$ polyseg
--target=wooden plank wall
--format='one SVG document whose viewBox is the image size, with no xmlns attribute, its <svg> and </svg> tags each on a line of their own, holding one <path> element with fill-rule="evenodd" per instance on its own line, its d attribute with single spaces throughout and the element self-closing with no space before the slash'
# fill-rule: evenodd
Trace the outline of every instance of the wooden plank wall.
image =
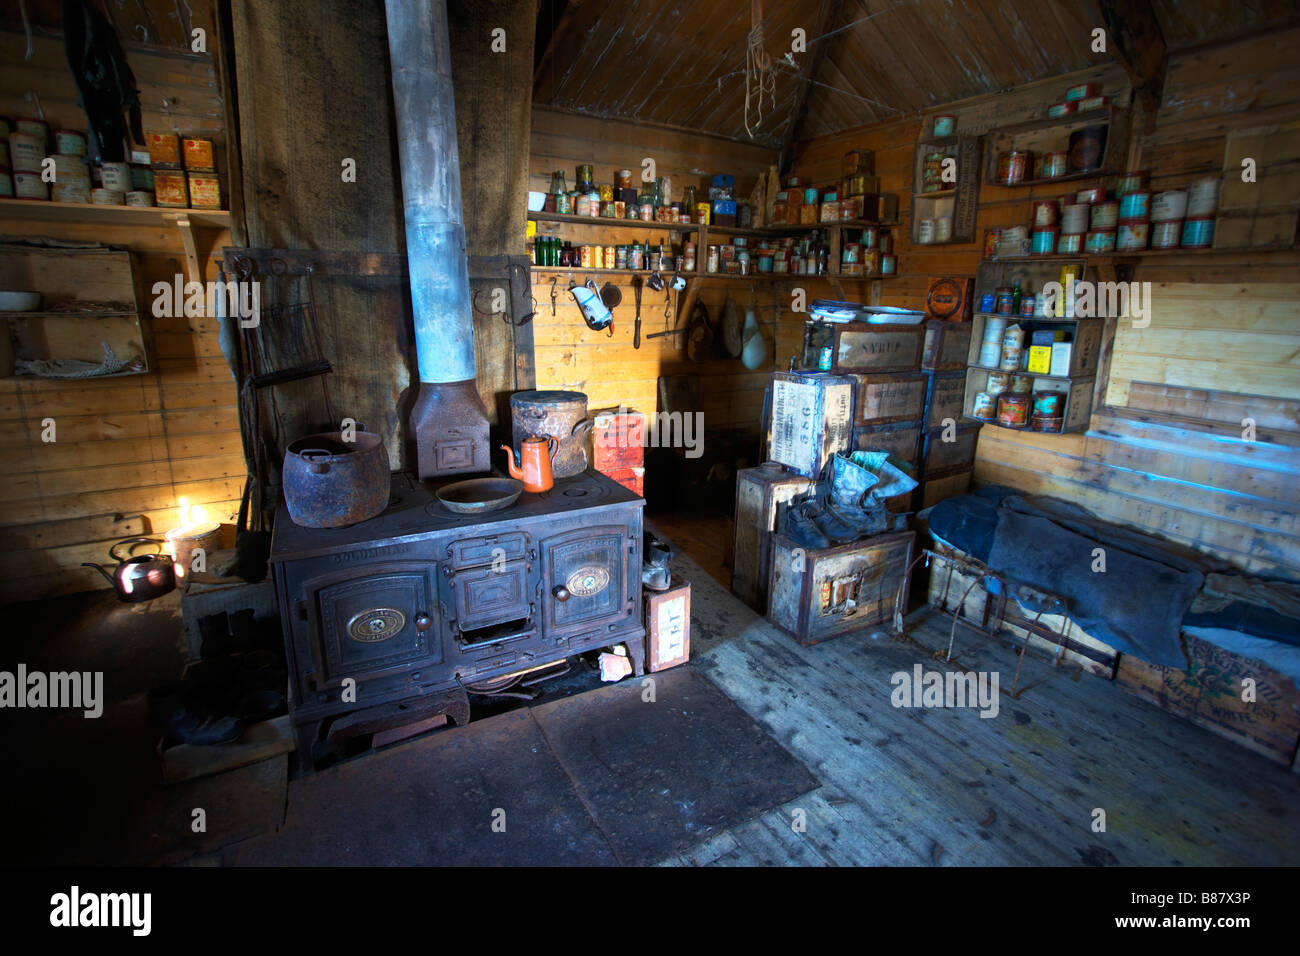
<svg viewBox="0 0 1300 956">
<path fill-rule="evenodd" d="M 536 274 L 533 283 L 538 312 L 533 324 L 538 387 L 575 389 L 587 392 L 590 409 L 623 405 L 636 410 L 654 412 L 657 406 L 657 379 L 664 375 L 699 374 L 705 428 L 759 431 L 764 390 L 774 369 L 788 367 L 790 356 L 800 351 L 803 317 L 790 311 L 792 287 L 804 287 L 809 301 L 833 293 L 828 283 L 815 278 L 779 284 L 718 278 L 700 280 L 700 297 L 715 320 L 730 295 L 743 310 L 752 301 L 772 348 L 769 365 L 758 371 L 747 370 L 738 359 L 712 358 L 696 363 L 687 360 L 682 336 L 646 339 L 645 335 L 665 330 L 665 294 L 643 290 L 643 336 L 641 349 L 633 349 L 634 293 L 626 278 L 618 280 L 624 303 L 615 310 L 614 335 L 590 332 L 567 289 L 568 275 L 561 275 L 556 315 L 551 312 L 550 274 Z M 535 106 L 533 114 L 530 190 L 546 190 L 553 170 L 562 169 L 571 187 L 578 163 L 593 163 L 597 182 L 610 182 L 615 170 L 628 167 L 638 177 L 643 157 L 654 157 L 657 174 L 671 177 L 676 196 L 688 182 L 695 184 L 704 198 L 712 174 L 727 172 L 735 175 L 738 196 L 748 196 L 759 178 L 777 158 L 773 150 L 664 127 L 594 119 Z M 649 238 L 653 245 L 664 233 L 628 226 L 595 228 L 541 223 L 538 229 L 578 243 L 593 241 L 598 234 L 614 245 Z M 846 295 L 868 295 L 867 283 L 844 280 Z M 674 312 L 668 324 L 675 327 L 679 318 Z"/>
<path fill-rule="evenodd" d="M 244 476 L 234 383 L 219 349 L 217 324 L 209 318 L 154 318 L 143 299 L 152 370 L 139 376 L 69 383 L 46 380 L 0 379 L 0 602 L 30 599 L 107 586 L 95 571 L 78 566 L 83 561 L 104 562 L 109 545 L 122 537 L 163 532 L 176 524 L 178 497 L 204 505 L 215 518 L 230 522 L 237 514 Z M 132 48 L 128 54 L 146 105 L 145 128 L 173 128 L 224 138 L 223 111 L 210 58 Z M 50 122 L 77 128 L 85 125 L 58 38 L 36 37 L 33 60 L 24 60 L 25 40 L 21 34 L 0 33 L 0 58 L 7 64 L 0 113 L 22 113 L 23 91 L 37 89 Z M 186 271 L 180 235 L 175 227 L 107 227 L 6 218 L 0 222 L 0 233 L 11 236 L 49 235 L 127 247 L 136 253 L 141 292 Z M 217 277 L 211 254 L 230 241 L 226 230 L 197 229 L 196 236 L 207 277 Z M 40 442 L 41 421 L 48 416 L 57 422 L 57 442 Z M 165 98 L 175 106 L 167 117 L 156 108 Z"/>
<path fill-rule="evenodd" d="M 1047 436 L 988 427 L 981 431 L 975 479 L 1075 500 L 1103 516 L 1191 546 L 1237 567 L 1264 574 L 1300 579 L 1300 461 L 1296 329 L 1300 257 L 1293 252 L 1264 255 L 1149 258 L 1133 278 L 1153 283 L 1152 326 L 1146 330 L 1120 329 L 1113 356 L 1111 398 L 1136 418 L 1098 411 L 1084 435 Z M 1140 129 L 1129 145 L 1134 166 L 1151 169 L 1153 188 L 1172 188 L 1224 169 L 1226 136 L 1241 129 L 1287 130 L 1300 118 L 1300 84 L 1291 81 L 1295 66 L 1287 54 L 1300 38 L 1300 31 L 1292 30 L 1171 57 L 1162 106 L 1149 133 Z M 927 275 L 975 275 L 981 253 L 979 243 L 917 248 L 906 238 L 913 151 L 925 123 L 911 119 L 801 143 L 795 169 L 815 180 L 831 176 L 842 152 L 857 145 L 875 149 L 883 189 L 901 191 L 904 225 L 898 232 L 900 280 L 883 284 L 883 303 L 922 308 Z M 958 116 L 958 129 L 971 132 L 1037 115 L 1072 82 L 1091 79 L 1122 105 L 1130 98 L 1125 78 L 1115 67 L 1103 67 L 940 108 Z M 1029 222 L 1031 199 L 1063 191 L 1038 187 L 1015 190 L 981 185 L 978 229 Z M 1242 441 L 1240 420 L 1248 414 L 1258 419 L 1258 441 Z"/>
</svg>

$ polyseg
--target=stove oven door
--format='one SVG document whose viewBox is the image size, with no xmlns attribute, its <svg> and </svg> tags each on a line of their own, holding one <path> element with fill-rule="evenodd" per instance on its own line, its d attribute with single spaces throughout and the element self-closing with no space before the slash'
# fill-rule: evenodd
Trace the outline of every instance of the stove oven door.
<svg viewBox="0 0 1300 956">
<path fill-rule="evenodd" d="M 609 630 L 626 619 L 633 606 L 634 596 L 629 594 L 630 557 L 636 545 L 624 524 L 584 528 L 544 540 L 542 544 L 542 590 L 543 623 L 546 637 L 558 642 Z"/>
<path fill-rule="evenodd" d="M 317 669 L 311 679 L 317 690 L 338 687 L 346 677 L 360 682 L 397 675 L 440 662 L 443 657 L 436 580 L 435 563 L 391 563 L 325 575 L 304 582 L 307 609 L 316 644 L 313 650 Z"/>
</svg>

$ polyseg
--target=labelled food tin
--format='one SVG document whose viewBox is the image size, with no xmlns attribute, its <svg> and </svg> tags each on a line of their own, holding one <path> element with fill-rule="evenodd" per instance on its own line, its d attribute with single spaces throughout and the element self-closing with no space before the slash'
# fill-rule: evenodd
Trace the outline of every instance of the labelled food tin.
<svg viewBox="0 0 1300 956">
<path fill-rule="evenodd" d="M 1177 248 L 1181 241 L 1183 220 L 1173 220 L 1153 221 L 1149 227 L 1150 249 L 1166 249 Z"/>
<path fill-rule="evenodd" d="M 58 154 L 85 157 L 87 149 L 86 138 L 81 132 L 74 130 L 61 129 L 55 131 L 55 147 Z"/>
<path fill-rule="evenodd" d="M 13 119 L 13 127 L 15 131 L 34 137 L 38 140 L 41 146 L 43 156 L 45 145 L 48 140 L 49 131 L 48 124 L 43 120 L 25 117 L 21 117 Z"/>
<path fill-rule="evenodd" d="M 1052 417 L 1042 416 L 1035 414 L 1031 418 L 1031 430 L 1038 432 L 1053 433 L 1060 433 L 1063 429 L 1063 424 L 1064 420 L 1063 416 Z"/>
<path fill-rule="evenodd" d="M 54 173 L 54 179 L 53 184 L 80 184 L 88 190 L 90 186 L 90 176 L 88 166 L 81 157 L 73 155 L 63 155 L 57 154 L 47 158 L 53 163 Z"/>
<path fill-rule="evenodd" d="M 1049 417 L 1062 417 L 1064 409 L 1064 393 L 1057 391 L 1049 391 L 1045 390 L 1034 393 L 1033 410 L 1034 415 Z"/>
<path fill-rule="evenodd" d="M 999 371 L 997 372 L 989 372 L 987 376 L 985 388 L 986 392 L 997 394 L 1008 390 L 1010 382 L 1010 374 Z"/>
<path fill-rule="evenodd" d="M 218 178 L 214 173 L 208 173 L 188 173 L 188 180 L 190 204 L 193 208 L 212 209 L 221 209 L 221 192 Z"/>
<path fill-rule="evenodd" d="M 1189 218 L 1184 223 L 1182 232 L 1181 247 L 1186 248 L 1209 248 L 1213 241 L 1215 218 Z"/>
<path fill-rule="evenodd" d="M 1056 227 L 1036 228 L 1031 235 L 1031 254 L 1036 255 L 1046 255 L 1054 253 L 1059 232 Z"/>
<path fill-rule="evenodd" d="M 1116 235 L 1116 251 L 1120 252 L 1139 251 L 1147 247 L 1149 235 L 1149 223 L 1144 220 L 1138 221 L 1120 220 Z"/>
<path fill-rule="evenodd" d="M 942 216 L 935 219 L 934 241 L 938 243 L 945 243 L 951 241 L 953 233 L 953 220 L 951 216 Z"/>
<path fill-rule="evenodd" d="M 882 255 L 880 261 L 880 270 L 882 275 L 893 275 L 897 273 L 897 257 L 894 255 Z"/>
<path fill-rule="evenodd" d="M 1033 225 L 1037 228 L 1044 228 L 1053 226 L 1057 224 L 1060 206 L 1056 199 L 1036 201 L 1033 205 Z"/>
<path fill-rule="evenodd" d="M 14 194 L 17 199 L 48 200 L 49 196 L 48 184 L 44 181 L 39 173 L 27 171 L 14 171 L 13 176 L 13 182 Z"/>
<path fill-rule="evenodd" d="M 1088 232 L 1085 239 L 1085 252 L 1092 253 L 1097 253 L 1111 251 L 1116 247 L 1116 229 L 1104 229 L 1102 230 L 1093 230 Z"/>
<path fill-rule="evenodd" d="M 1065 95 L 1066 102 L 1073 102 L 1087 99 L 1096 95 L 1096 85 L 1090 82 L 1078 84 L 1067 89 Z"/>
<path fill-rule="evenodd" d="M 1213 177 L 1206 177 L 1194 182 L 1189 189 L 1189 195 L 1186 213 L 1188 220 L 1211 218 L 1217 210 L 1220 186 L 1220 179 Z"/>
<path fill-rule="evenodd" d="M 1062 206 L 1061 211 L 1061 233 L 1066 234 L 1076 234 L 1081 235 L 1087 232 L 1090 218 L 1090 206 L 1082 203 L 1073 203 Z"/>
<path fill-rule="evenodd" d="M 971 415 L 975 418 L 985 421 L 994 421 L 997 417 L 997 404 L 996 395 L 987 391 L 980 391 L 975 394 Z"/>
<path fill-rule="evenodd" d="M 978 364 L 986 368 L 996 368 L 1000 365 L 1002 356 L 1002 348 L 1000 343 L 985 341 L 981 346 L 978 358 Z"/>
<path fill-rule="evenodd" d="M 1078 254 L 1082 252 L 1083 246 L 1084 235 L 1080 233 L 1061 233 L 1057 241 L 1056 250 L 1057 254 Z"/>
<path fill-rule="evenodd" d="M 150 167 L 141 165 L 131 165 L 131 182 L 133 189 L 140 190 L 147 190 L 152 191 L 154 187 L 153 171 Z"/>
<path fill-rule="evenodd" d="M 1075 202 L 1079 204 L 1094 204 L 1104 202 L 1106 198 L 1106 190 L 1102 187 L 1090 187 L 1076 191 L 1075 198 Z"/>
<path fill-rule="evenodd" d="M 1137 189 L 1123 193 L 1120 197 L 1118 214 L 1120 220 L 1145 220 L 1150 218 L 1150 209 L 1151 191 L 1143 189 Z"/>
<path fill-rule="evenodd" d="M 1047 112 L 1048 118 L 1060 118 L 1074 113 L 1076 109 L 1076 103 L 1073 101 L 1061 101 L 1050 105 Z"/>
<path fill-rule="evenodd" d="M 1109 96 L 1101 95 L 1087 97 L 1078 101 L 1077 112 L 1090 112 L 1102 109 L 1109 105 Z"/>
<path fill-rule="evenodd" d="M 148 132 L 146 138 L 151 163 L 156 167 L 175 168 L 181 166 L 181 156 L 179 138 L 177 134 L 161 132 Z"/>
<path fill-rule="evenodd" d="M 1121 197 L 1131 192 L 1146 189 L 1149 179 L 1149 172 L 1145 170 L 1131 171 L 1124 174 L 1118 179 L 1115 189 L 1116 195 Z"/>
<path fill-rule="evenodd" d="M 929 244 L 935 242 L 936 228 L 936 220 L 933 218 L 923 218 L 918 222 L 917 235 L 917 242 L 921 244 Z"/>
<path fill-rule="evenodd" d="M 940 114 L 933 117 L 932 133 L 934 137 L 941 138 L 951 137 L 954 134 L 956 125 L 956 117 L 949 114 Z"/>
<path fill-rule="evenodd" d="M 1092 204 L 1090 214 L 1090 225 L 1093 230 L 1115 229 L 1118 223 L 1119 215 L 1119 203 L 1113 200 Z"/>
<path fill-rule="evenodd" d="M 207 139 L 193 138 L 182 139 L 182 147 L 185 167 L 190 170 L 203 171 L 214 171 L 214 157 L 212 141 Z"/>
<path fill-rule="evenodd" d="M 1188 190 L 1167 190 L 1154 195 L 1151 201 L 1151 207 L 1150 218 L 1155 222 L 1161 222 L 1179 220 L 1186 218 L 1188 202 Z"/>
<path fill-rule="evenodd" d="M 186 174 L 182 171 L 154 169 L 155 194 L 156 204 L 161 207 L 189 207 L 189 194 Z"/>
<path fill-rule="evenodd" d="M 14 194 L 13 179 L 11 171 L 8 167 L 0 167 L 0 198 L 13 198 Z"/>
<path fill-rule="evenodd" d="M 1011 374 L 1009 377 L 1008 387 L 1007 391 L 1014 395 L 1028 395 L 1032 393 L 1033 376 L 1022 374 Z"/>
<path fill-rule="evenodd" d="M 144 207 L 152 207 L 154 204 L 154 193 L 149 190 L 133 190 L 126 193 L 126 203 L 129 206 Z"/>
<path fill-rule="evenodd" d="M 1023 182 L 1026 177 L 1028 169 L 1032 168 L 1033 158 L 1033 152 L 1018 150 L 1010 150 L 999 153 L 996 180 L 999 184 L 1012 185 Z"/>
<path fill-rule="evenodd" d="M 122 162 L 106 162 L 101 164 L 101 183 L 103 188 L 124 193 L 133 189 L 132 176 L 129 164 Z"/>
<path fill-rule="evenodd" d="M 1068 168 L 1068 152 L 1061 150 L 1057 150 L 1043 153 L 1039 163 L 1038 177 L 1047 179 L 1060 177 L 1066 175 Z"/>
<path fill-rule="evenodd" d="M 55 202 L 86 204 L 90 202 L 90 190 L 88 182 L 83 183 L 79 182 L 55 183 L 51 189 L 51 199 Z"/>
<path fill-rule="evenodd" d="M 997 399 L 997 421 L 1001 426 L 1015 428 L 1023 428 L 1027 426 L 1030 409 L 1030 400 L 1028 396 L 1005 393 Z"/>
<path fill-rule="evenodd" d="M 984 233 L 983 257 L 990 260 L 996 256 L 998 242 L 1001 240 L 1003 231 L 999 228 L 985 228 Z M 990 303 L 990 306 L 982 310 L 988 312 L 993 311 L 993 307 Z"/>
<path fill-rule="evenodd" d="M 39 172 L 45 155 L 44 143 L 43 139 L 21 131 L 16 131 L 9 134 L 8 140 L 9 144 L 10 166 L 16 172 Z"/>
<path fill-rule="evenodd" d="M 1095 125 L 1076 130 L 1070 134 L 1069 141 L 1070 163 L 1070 172 L 1089 172 L 1099 168 L 1104 154 L 1109 129 L 1108 125 Z"/>
<path fill-rule="evenodd" d="M 93 204 L 102 205 L 125 205 L 125 192 L 118 190 L 103 188 L 91 189 L 91 200 Z"/>
</svg>

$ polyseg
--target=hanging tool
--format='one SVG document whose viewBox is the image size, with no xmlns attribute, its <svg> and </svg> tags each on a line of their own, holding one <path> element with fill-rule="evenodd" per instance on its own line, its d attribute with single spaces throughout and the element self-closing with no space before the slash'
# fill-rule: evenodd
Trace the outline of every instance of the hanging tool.
<svg viewBox="0 0 1300 956">
<path fill-rule="evenodd" d="M 552 276 L 551 285 L 551 290 L 552 314 L 554 318 L 557 313 L 558 279 L 558 275 Z"/>
<path fill-rule="evenodd" d="M 640 276 L 632 276 L 632 282 L 634 291 L 635 305 L 634 340 L 634 349 L 639 349 L 641 341 L 641 337 L 642 319 L 641 315 L 642 293 L 642 281 Z"/>
</svg>

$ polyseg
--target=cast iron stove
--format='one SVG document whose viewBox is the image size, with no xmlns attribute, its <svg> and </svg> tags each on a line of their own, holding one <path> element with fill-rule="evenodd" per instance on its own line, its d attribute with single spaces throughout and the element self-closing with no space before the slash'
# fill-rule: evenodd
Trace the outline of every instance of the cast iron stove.
<svg viewBox="0 0 1300 956">
<path fill-rule="evenodd" d="M 372 717 L 376 726 L 432 708 L 452 715 L 460 723 L 469 718 L 465 687 L 557 661 L 581 652 L 626 642 L 637 675 L 643 671 L 644 643 L 640 596 L 642 513 L 644 500 L 603 475 L 589 471 L 540 494 L 524 493 L 512 507 L 485 516 L 454 515 L 433 495 L 434 488 L 404 474 L 394 475 L 391 503 L 380 516 L 343 529 L 313 529 L 295 526 L 282 505 L 276 519 L 271 554 L 290 670 L 290 704 L 303 769 L 313 769 L 313 748 L 339 726 L 356 726 Z"/>
</svg>

